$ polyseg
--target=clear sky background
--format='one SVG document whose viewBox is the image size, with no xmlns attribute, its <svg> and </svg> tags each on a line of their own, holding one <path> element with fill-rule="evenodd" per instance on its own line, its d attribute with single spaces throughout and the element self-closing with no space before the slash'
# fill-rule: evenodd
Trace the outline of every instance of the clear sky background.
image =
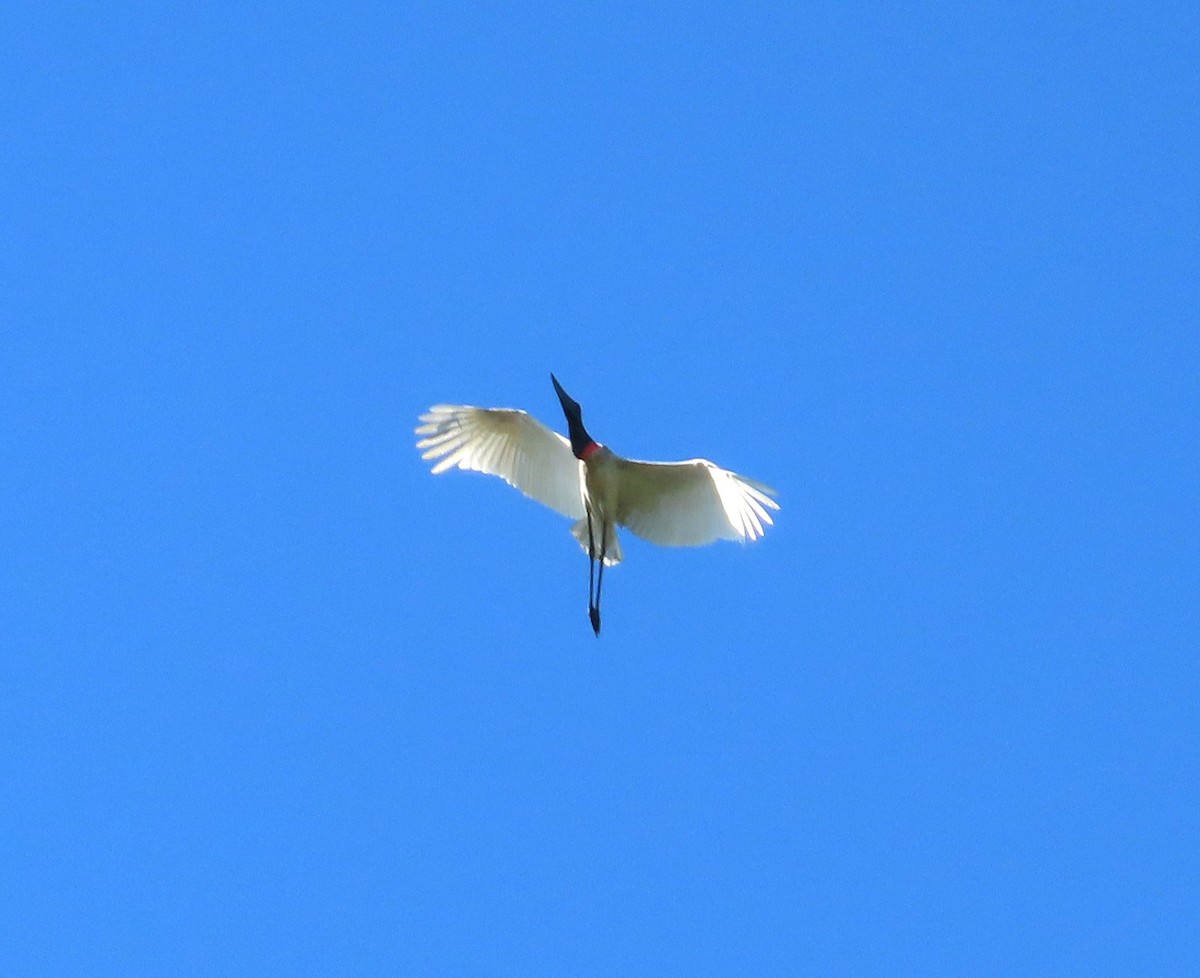
<svg viewBox="0 0 1200 978">
<path fill-rule="evenodd" d="M 17 4 L 0 13 L 0 409 L 0 970 L 6 975 L 1194 975 L 1200 958 L 1200 55 L 1200 10 L 1194 3 L 658 4 Z M 703 456 L 779 488 L 782 512 L 763 542 L 675 552 L 625 537 L 626 562 L 606 577 L 604 634 L 594 639 L 586 618 L 586 561 L 560 519 L 493 479 L 456 472 L 434 479 L 413 448 L 416 415 L 435 402 L 521 407 L 561 429 L 550 370 L 581 403 L 591 434 L 623 454 L 655 460 Z"/>
</svg>

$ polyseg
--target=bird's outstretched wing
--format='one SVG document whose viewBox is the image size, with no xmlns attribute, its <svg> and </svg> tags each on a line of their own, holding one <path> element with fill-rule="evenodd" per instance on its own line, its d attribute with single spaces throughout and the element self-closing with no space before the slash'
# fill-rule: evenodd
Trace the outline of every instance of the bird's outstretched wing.
<svg viewBox="0 0 1200 978">
<path fill-rule="evenodd" d="M 485 409 L 463 405 L 435 405 L 419 418 L 425 423 L 415 429 L 415 434 L 423 436 L 416 444 L 424 460 L 438 460 L 431 471 L 439 474 L 453 467 L 496 475 L 537 501 L 572 519 L 585 516 L 578 461 L 573 454 L 568 441 L 523 411 L 511 409 Z"/>
<path fill-rule="evenodd" d="M 764 526 L 774 523 L 767 510 L 778 510 L 779 506 L 771 497 L 777 494 L 770 487 L 721 468 L 703 458 L 675 463 L 655 463 L 621 459 L 622 476 L 616 520 L 642 538 L 663 546 L 700 546 L 722 538 L 743 541 L 754 540 L 765 534 Z"/>
</svg>

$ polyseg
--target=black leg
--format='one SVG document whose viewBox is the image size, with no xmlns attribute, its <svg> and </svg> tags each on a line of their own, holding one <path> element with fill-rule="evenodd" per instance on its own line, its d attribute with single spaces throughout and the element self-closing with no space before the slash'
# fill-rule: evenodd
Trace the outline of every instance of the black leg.
<svg viewBox="0 0 1200 978">
<path fill-rule="evenodd" d="M 588 548 L 589 562 L 589 592 L 588 603 L 589 617 L 592 621 L 595 629 L 597 617 L 594 611 L 594 597 L 595 557 L 595 543 L 593 533 L 592 517 L 590 508 L 585 508 L 588 524 L 589 544 Z"/>
<path fill-rule="evenodd" d="M 602 526 L 602 535 L 595 598 L 591 613 L 591 622 L 597 638 L 600 631 L 600 600 L 604 566 L 604 559 L 606 555 L 607 531 L 607 520 Z"/>
</svg>

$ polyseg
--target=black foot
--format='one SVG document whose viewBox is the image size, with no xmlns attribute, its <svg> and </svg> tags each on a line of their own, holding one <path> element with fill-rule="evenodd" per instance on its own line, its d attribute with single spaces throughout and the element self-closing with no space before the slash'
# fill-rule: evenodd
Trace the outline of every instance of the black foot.
<svg viewBox="0 0 1200 978">
<path fill-rule="evenodd" d="M 590 607 L 589 612 L 590 620 L 595 634 L 598 638 L 600 631 L 600 618 L 599 609 L 596 607 Z"/>
</svg>

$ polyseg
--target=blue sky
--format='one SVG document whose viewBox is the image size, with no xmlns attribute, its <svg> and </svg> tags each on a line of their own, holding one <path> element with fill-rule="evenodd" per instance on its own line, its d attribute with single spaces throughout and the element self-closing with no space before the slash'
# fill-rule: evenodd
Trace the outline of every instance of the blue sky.
<svg viewBox="0 0 1200 978">
<path fill-rule="evenodd" d="M 2 456 L 0 970 L 9 975 L 670 975 L 1191 975 L 1199 945 L 1200 471 L 1199 18 L 1194 4 L 542 5 L 17 5 L 4 11 L 0 250 Z M 560 519 L 494 480 L 457 472 L 433 479 L 412 446 L 417 414 L 435 402 L 521 407 L 561 427 L 549 371 L 581 402 L 593 436 L 634 458 L 707 458 L 778 487 L 783 510 L 765 541 L 674 552 L 625 538 L 626 562 L 606 577 L 602 638 L 586 622 L 586 562 Z"/>
</svg>

